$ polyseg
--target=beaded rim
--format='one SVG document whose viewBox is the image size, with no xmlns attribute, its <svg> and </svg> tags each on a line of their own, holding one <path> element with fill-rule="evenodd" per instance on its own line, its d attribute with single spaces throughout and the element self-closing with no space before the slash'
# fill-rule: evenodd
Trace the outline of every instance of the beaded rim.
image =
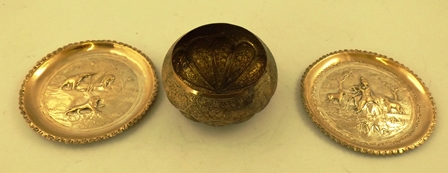
<svg viewBox="0 0 448 173">
<path fill-rule="evenodd" d="M 404 65 L 396 61 L 392 58 L 373 52 L 354 49 L 345 49 L 343 50 L 335 51 L 328 54 L 324 55 L 320 58 L 314 62 L 307 68 L 302 76 L 301 85 L 301 92 L 303 104 L 307 113 L 320 130 L 327 136 L 331 139 L 340 144 L 348 148 L 358 152 L 370 154 L 381 155 L 385 155 L 400 154 L 406 151 L 414 149 L 424 143 L 432 133 L 435 127 L 436 121 L 436 107 L 432 96 L 428 89 L 420 78 L 414 72 Z M 338 54 L 340 53 L 362 53 L 379 57 L 386 58 L 393 61 L 401 67 L 402 67 L 416 78 L 423 87 L 431 103 L 433 108 L 432 113 L 433 111 L 432 118 L 433 120 L 430 125 L 428 130 L 423 137 L 416 142 L 408 146 L 405 146 L 401 148 L 392 150 L 377 150 L 359 147 L 350 144 L 339 139 L 323 128 L 323 127 L 317 120 L 315 116 L 311 114 L 309 107 L 309 102 L 305 98 L 305 90 L 304 92 L 305 79 L 310 71 L 316 64 L 320 62 L 324 59 L 332 55 Z"/>
<path fill-rule="evenodd" d="M 82 144 L 95 142 L 101 140 L 107 139 L 115 136 L 121 133 L 125 130 L 132 126 L 140 120 L 154 101 L 157 94 L 158 88 L 158 79 L 152 61 L 142 52 L 136 48 L 124 43 L 113 40 L 85 40 L 87 41 L 74 42 L 59 48 L 56 50 L 48 54 L 36 63 L 36 65 L 30 70 L 22 84 L 20 92 L 19 103 L 19 108 L 23 117 L 28 124 L 30 128 L 46 139 L 54 141 L 63 142 L 67 144 Z M 151 68 L 150 70 L 154 75 L 154 83 L 153 90 L 150 97 L 149 102 L 145 105 L 143 110 L 141 114 L 137 115 L 132 119 L 119 128 L 113 131 L 106 134 L 94 137 L 88 138 L 74 139 L 61 137 L 50 134 L 46 132 L 33 123 L 26 112 L 24 106 L 25 101 L 24 100 L 25 87 L 29 80 L 32 75 L 40 68 L 42 64 L 50 59 L 55 55 L 64 50 L 75 45 L 79 45 L 82 44 L 90 42 L 96 43 L 100 42 L 105 43 L 109 43 L 121 45 L 129 48 L 135 51 L 146 59 L 149 64 Z"/>
</svg>

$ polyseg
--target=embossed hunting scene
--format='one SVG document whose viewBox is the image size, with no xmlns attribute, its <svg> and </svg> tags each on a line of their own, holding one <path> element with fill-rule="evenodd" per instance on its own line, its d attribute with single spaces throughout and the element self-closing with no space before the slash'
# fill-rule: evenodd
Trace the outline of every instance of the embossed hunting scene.
<svg viewBox="0 0 448 173">
<path fill-rule="evenodd" d="M 308 67 L 303 76 L 301 84 L 303 103 L 313 122 L 327 135 L 336 142 L 350 149 L 364 153 L 379 155 L 388 155 L 402 153 L 420 146 L 429 137 L 435 126 L 435 108 L 432 98 L 424 84 L 409 68 L 391 58 L 372 52 L 357 50 L 340 50 L 324 55 Z"/>
<path fill-rule="evenodd" d="M 144 115 L 157 95 L 157 78 L 151 60 L 139 50 L 127 44 L 111 40 L 87 40 L 66 45 L 48 54 L 38 62 L 25 78 L 20 95 L 20 108 L 24 118 L 31 128 L 44 138 L 69 144 L 80 144 L 89 143 L 113 137 L 137 123 Z"/>
<path fill-rule="evenodd" d="M 116 119 L 129 109 L 130 109 L 138 93 L 138 84 L 136 80 L 136 76 L 131 69 L 121 62 L 108 59 L 106 62 L 97 55 L 87 59 L 89 61 L 78 61 L 68 66 L 56 74 L 48 84 L 43 92 L 46 98 L 42 103 L 54 120 L 65 126 L 79 128 L 91 128 L 110 123 Z"/>
<path fill-rule="evenodd" d="M 383 138 L 388 137 L 392 137 L 408 127 L 410 121 L 413 117 L 413 109 L 409 103 L 413 101 L 409 94 L 409 89 L 395 77 L 391 74 L 384 71 L 380 71 L 373 68 L 366 64 L 357 63 L 361 66 L 365 68 L 344 68 L 336 67 L 328 69 L 328 74 L 321 77 L 316 86 L 319 90 L 317 95 L 318 107 L 322 114 L 328 118 L 328 121 L 332 121 L 339 125 L 335 127 L 344 131 L 349 131 L 353 135 L 374 138 L 379 137 Z"/>
</svg>

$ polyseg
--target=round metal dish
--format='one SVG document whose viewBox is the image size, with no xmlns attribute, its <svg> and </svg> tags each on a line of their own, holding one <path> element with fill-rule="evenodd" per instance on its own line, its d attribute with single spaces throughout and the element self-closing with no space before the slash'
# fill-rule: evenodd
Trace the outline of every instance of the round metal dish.
<svg viewBox="0 0 448 173">
<path fill-rule="evenodd" d="M 104 41 L 86 41 L 67 45 L 47 55 L 30 71 L 23 83 L 20 93 L 20 109 L 29 126 L 39 134 L 48 139 L 68 143 L 88 143 L 112 137 L 136 123 L 143 115 L 155 98 L 157 90 L 157 78 L 152 64 L 148 57 L 138 50 L 126 44 L 113 41 L 102 40 Z"/>
<path fill-rule="evenodd" d="M 331 53 L 322 57 L 308 68 L 302 78 L 302 96 L 305 107 L 312 119 L 324 133 L 337 142 L 354 150 L 364 153 L 381 155 L 401 153 L 421 145 L 433 131 L 436 120 L 434 103 L 428 90 L 417 76 L 408 68 L 394 60 L 385 56 L 370 52 L 354 50 L 346 50 Z"/>
</svg>

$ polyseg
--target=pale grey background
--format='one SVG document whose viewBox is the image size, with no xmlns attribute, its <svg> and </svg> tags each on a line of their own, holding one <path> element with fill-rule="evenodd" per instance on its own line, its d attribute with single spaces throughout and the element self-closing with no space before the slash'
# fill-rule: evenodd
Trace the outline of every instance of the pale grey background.
<svg viewBox="0 0 448 173">
<path fill-rule="evenodd" d="M 446 172 L 448 133 L 445 115 L 447 111 L 445 104 L 448 100 L 447 84 L 448 48 L 448 1 L 439 0 L 417 1 L 392 1 L 386 0 L 366 1 L 308 0 L 274 1 L 258 0 L 244 1 L 238 0 L 218 1 L 202 0 L 180 1 L 88 1 L 84 0 L 68 1 L 45 1 L 1 0 L 0 5 L 0 67 L 1 71 L 0 100 L 0 135 L 2 143 L 0 150 L 0 169 L 8 172 L 224 172 Z M 211 127 L 187 120 L 169 103 L 162 88 L 146 117 L 135 126 L 114 138 L 87 145 L 68 145 L 46 140 L 31 130 L 21 116 L 18 107 L 19 90 L 25 76 L 38 60 L 60 47 L 72 42 L 95 39 L 110 39 L 123 42 L 138 48 L 148 55 L 154 62 L 159 78 L 164 57 L 171 44 L 183 34 L 196 27 L 212 22 L 226 22 L 242 26 L 259 36 L 268 46 L 275 57 L 279 71 L 279 81 L 277 90 L 269 105 L 252 119 L 242 124 L 218 128 Z M 438 109 L 438 120 L 435 132 L 423 146 L 404 154 L 393 156 L 373 156 L 354 152 L 343 147 L 323 135 L 305 113 L 300 97 L 299 82 L 306 67 L 323 55 L 341 49 L 355 49 L 368 50 L 387 55 L 406 65 L 422 78 L 433 95 Z"/>
</svg>

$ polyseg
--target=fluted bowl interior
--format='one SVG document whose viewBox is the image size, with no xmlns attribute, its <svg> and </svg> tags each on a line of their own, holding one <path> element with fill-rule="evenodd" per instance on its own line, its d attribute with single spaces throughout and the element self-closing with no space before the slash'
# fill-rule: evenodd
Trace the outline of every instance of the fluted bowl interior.
<svg viewBox="0 0 448 173">
<path fill-rule="evenodd" d="M 241 27 L 229 24 L 210 24 L 196 28 L 185 35 L 174 45 L 172 56 L 172 60 L 173 70 L 183 83 L 194 90 L 206 94 L 230 94 L 244 91 L 253 87 L 266 71 L 267 61 L 267 56 L 263 46 L 256 36 L 249 31 Z"/>
</svg>

